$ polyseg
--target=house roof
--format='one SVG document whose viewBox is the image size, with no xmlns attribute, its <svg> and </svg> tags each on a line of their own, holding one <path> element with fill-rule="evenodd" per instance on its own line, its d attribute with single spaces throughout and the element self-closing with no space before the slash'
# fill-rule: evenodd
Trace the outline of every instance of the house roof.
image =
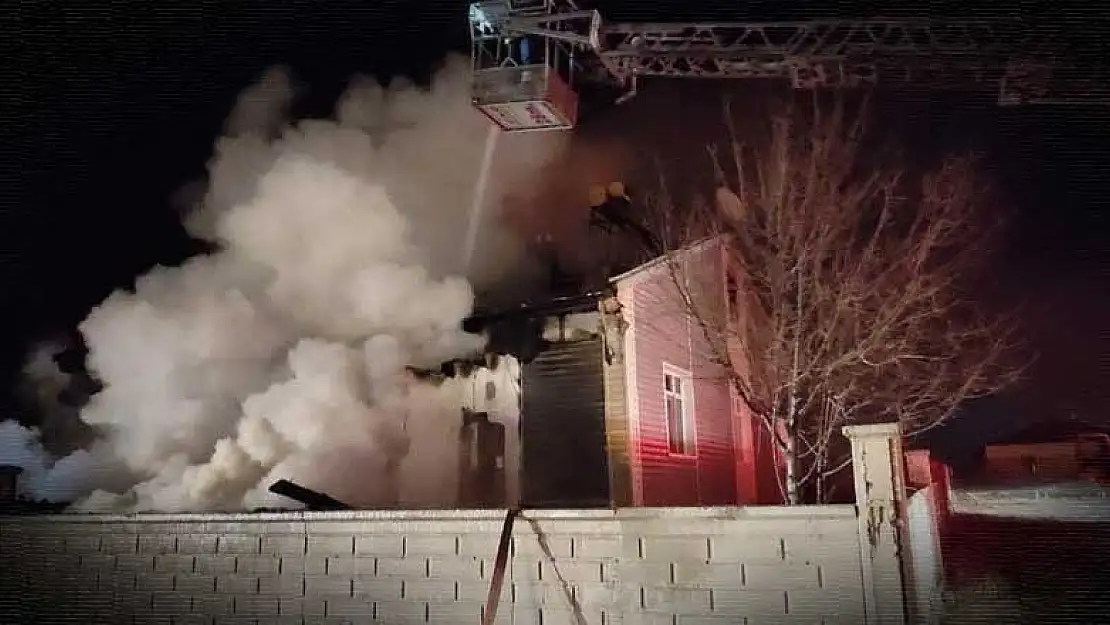
<svg viewBox="0 0 1110 625">
<path fill-rule="evenodd" d="M 597 310 L 598 301 L 608 295 L 612 294 L 610 289 L 600 289 L 578 294 L 526 301 L 508 306 L 485 307 L 479 304 L 470 316 L 463 321 L 463 328 L 468 331 L 477 331 L 491 323 L 505 320 L 554 316 Z M 719 238 L 715 236 L 709 236 L 655 258 L 617 275 L 609 278 L 609 285 L 614 285 L 659 266 L 668 260 L 677 256 L 698 251 L 717 242 Z"/>
<path fill-rule="evenodd" d="M 719 239 L 717 236 L 709 236 L 694 242 L 681 248 L 669 252 L 655 258 L 629 270 L 610 278 L 610 283 L 615 284 L 624 281 L 644 272 L 660 266 L 668 260 L 680 255 L 688 254 L 705 248 L 710 245 L 718 243 Z"/>
<path fill-rule="evenodd" d="M 575 295 L 549 298 L 547 299 L 522 302 L 515 306 L 483 309 L 476 309 L 463 323 L 465 329 L 482 327 L 492 322 L 513 318 L 558 316 L 571 313 L 586 312 L 597 310 L 599 300 L 605 296 L 605 292 L 598 290 Z"/>
<path fill-rule="evenodd" d="M 1010 436 L 989 443 L 990 446 L 1063 442 L 1073 440 L 1079 435 L 1088 434 L 1110 434 L 1110 428 L 1093 424 L 1074 417 L 1067 418 L 1055 418 L 1042 420 Z"/>
</svg>

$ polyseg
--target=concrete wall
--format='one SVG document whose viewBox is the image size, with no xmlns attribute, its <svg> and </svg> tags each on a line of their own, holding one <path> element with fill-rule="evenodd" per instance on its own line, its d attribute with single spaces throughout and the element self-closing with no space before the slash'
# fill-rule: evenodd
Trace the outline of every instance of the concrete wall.
<svg viewBox="0 0 1110 625">
<path fill-rule="evenodd" d="M 0 517 L 0 623 L 199 624 L 479 623 L 492 575 L 502 518 L 500 511 L 444 511 L 106 516 L 66 515 Z M 595 510 L 527 512 L 516 524 L 497 623 L 625 625 L 776 623 L 902 625 L 905 621 L 908 560 L 904 465 L 897 425 L 863 425 L 843 428 L 852 445 L 853 471 L 861 497 L 855 505 Z"/>
<path fill-rule="evenodd" d="M 974 513 L 964 513 L 958 489 L 953 491 L 953 511 L 940 534 L 950 608 L 943 623 L 1106 623 L 1106 597 L 1110 595 L 1110 581 L 1104 573 L 1110 554 L 1110 523 L 1106 523 L 1108 509 L 1085 511 L 1083 506 L 1068 509 L 1062 506 L 1054 510 L 1051 504 L 1037 511 L 1006 505 L 976 507 Z"/>
<path fill-rule="evenodd" d="M 953 485 L 950 470 L 922 449 L 906 453 L 907 482 L 916 491 L 907 499 L 907 553 L 911 571 L 907 578 L 915 623 L 1101 622 L 1106 614 L 1103 598 L 1109 591 L 1101 573 L 1110 554 L 1110 495 L 1099 484 L 1079 482 L 1008 487 Z"/>
<path fill-rule="evenodd" d="M 907 611 L 904 589 L 912 585 L 912 562 L 904 556 L 909 550 L 904 453 L 898 424 L 871 424 L 843 427 L 842 431 L 852 446 L 852 472 L 859 516 L 858 535 L 862 551 L 860 562 L 863 573 L 868 623 L 894 624 L 904 622 Z"/>
<path fill-rule="evenodd" d="M 1053 485 L 1040 485 L 1004 487 L 959 488 L 951 491 L 950 513 L 986 517 L 1004 517 L 1014 519 L 1073 521 L 1101 521 L 1110 518 L 1110 486 L 1089 482 L 1073 482 Z"/>
<path fill-rule="evenodd" d="M 934 491 L 942 485 L 930 484 L 909 497 L 907 506 L 908 552 L 911 562 L 912 598 L 915 603 L 915 622 L 921 624 L 938 623 L 943 611 L 944 574 L 939 531 L 941 526 L 938 520 L 942 512 L 935 508 L 939 499 Z"/>
<path fill-rule="evenodd" d="M 50 516 L 0 520 L 0 622 L 7 623 L 362 623 L 479 623 L 491 576 L 502 515 L 494 511 L 383 512 L 107 517 Z M 499 624 L 609 624 L 864 623 L 864 587 L 861 575 L 857 517 L 853 506 L 666 509 L 527 513 L 515 526 L 511 560 L 498 614 Z M 553 559 L 546 558 L 539 537 L 543 537 Z"/>
</svg>

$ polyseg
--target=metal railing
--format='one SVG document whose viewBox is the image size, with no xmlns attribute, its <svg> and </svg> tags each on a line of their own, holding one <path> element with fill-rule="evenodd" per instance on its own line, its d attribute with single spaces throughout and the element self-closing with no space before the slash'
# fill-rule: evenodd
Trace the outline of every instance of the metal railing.
<svg viewBox="0 0 1110 625">
<path fill-rule="evenodd" d="M 545 64 L 531 64 L 483 69 L 474 71 L 473 96 L 481 104 L 536 100 L 543 99 L 547 93 L 548 69 Z"/>
</svg>

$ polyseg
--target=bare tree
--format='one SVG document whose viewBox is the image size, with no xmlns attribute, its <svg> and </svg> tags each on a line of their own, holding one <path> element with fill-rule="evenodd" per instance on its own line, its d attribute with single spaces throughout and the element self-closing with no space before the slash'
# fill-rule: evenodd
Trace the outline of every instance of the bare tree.
<svg viewBox="0 0 1110 625">
<path fill-rule="evenodd" d="M 984 267 L 998 223 L 975 157 L 950 155 L 923 173 L 914 174 L 892 152 L 871 150 L 865 107 L 851 108 L 841 98 L 827 108 L 814 100 L 813 106 L 791 107 L 770 119 L 763 136 L 747 133 L 743 142 L 733 126 L 731 108 L 726 106 L 729 134 L 726 150 L 710 149 L 719 185 L 716 201 L 682 207 L 663 196 L 656 205 L 658 239 L 672 250 L 711 236 L 721 240 L 729 273 L 731 306 L 721 307 L 720 286 L 706 289 L 683 262 L 669 263 L 678 294 L 724 374 L 764 427 L 782 458 L 780 484 L 785 502 L 828 501 L 833 477 L 850 465 L 850 452 L 839 435 L 842 425 L 897 420 L 909 436 L 941 424 L 969 400 L 994 393 L 1015 381 L 1023 367 L 1015 363 L 1016 327 L 1013 319 L 988 313 L 970 293 Z"/>
</svg>

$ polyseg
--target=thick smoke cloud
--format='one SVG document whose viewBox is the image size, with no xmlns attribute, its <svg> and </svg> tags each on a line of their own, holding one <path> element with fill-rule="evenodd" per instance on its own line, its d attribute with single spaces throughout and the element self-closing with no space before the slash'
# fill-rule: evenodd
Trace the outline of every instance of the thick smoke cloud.
<svg viewBox="0 0 1110 625">
<path fill-rule="evenodd" d="M 0 422 L 0 464 L 13 465 L 24 468 L 20 478 L 22 489 L 42 499 L 53 501 L 70 501 L 88 491 L 95 477 L 89 451 L 79 450 L 55 461 L 43 446 L 37 429 L 24 427 L 13 421 Z"/>
<path fill-rule="evenodd" d="M 457 440 L 458 401 L 447 389 L 416 380 L 406 366 L 428 367 L 481 349 L 482 339 L 462 332 L 459 324 L 474 306 L 474 289 L 503 281 L 524 264 L 524 248 L 512 232 L 499 226 L 495 207 L 506 194 L 531 184 L 533 175 L 560 150 L 560 136 L 547 134 L 503 135 L 499 142 L 477 263 L 470 276 L 457 275 L 466 220 L 488 125 L 470 106 L 466 65 L 452 60 L 426 90 L 399 81 L 384 89 L 371 80 L 357 79 L 338 104 L 334 120 L 303 120 L 290 126 L 284 117 L 296 95 L 292 80 L 279 68 L 243 93 L 210 162 L 206 195 L 185 221 L 193 235 L 218 243 L 221 250 L 172 268 L 156 268 L 137 280 L 133 291 L 112 293 L 79 327 L 89 351 L 87 366 L 105 386 L 81 411 L 81 420 L 103 434 L 94 445 L 55 462 L 48 459 L 34 432 L 6 422 L 0 432 L 0 461 L 26 467 L 25 491 L 55 500 L 83 495 L 78 510 L 210 510 L 291 504 L 265 492 L 270 482 L 283 477 L 357 505 L 449 505 L 442 483 L 457 467 L 443 459 Z"/>
</svg>

